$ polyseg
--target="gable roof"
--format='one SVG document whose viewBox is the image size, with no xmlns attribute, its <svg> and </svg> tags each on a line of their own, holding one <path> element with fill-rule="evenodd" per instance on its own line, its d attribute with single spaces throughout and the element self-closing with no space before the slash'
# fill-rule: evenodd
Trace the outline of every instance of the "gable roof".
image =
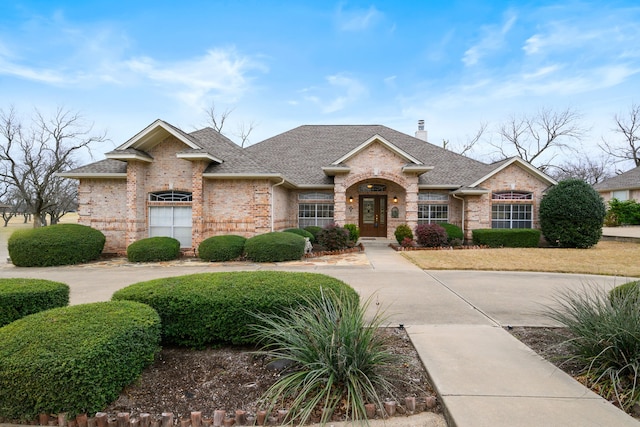
<svg viewBox="0 0 640 427">
<path fill-rule="evenodd" d="M 416 165 L 434 165 L 433 170 L 420 176 L 419 183 L 425 186 L 435 185 L 439 188 L 457 188 L 473 181 L 488 171 L 487 165 L 387 127 L 380 125 L 304 125 L 283 133 L 251 146 L 246 149 L 249 154 L 272 169 L 277 170 L 297 185 L 332 184 L 332 178 L 325 175 L 322 168 L 331 166 L 355 153 L 375 141 L 381 141 L 386 147 L 393 146 L 393 151 Z"/>
<path fill-rule="evenodd" d="M 470 187 L 476 187 L 499 172 L 514 164 L 519 166 L 541 179 L 547 181 L 551 185 L 557 184 L 557 181 L 545 174 L 541 171 L 519 157 L 513 157 L 491 164 L 495 167 L 487 173 L 487 175 L 481 177 L 476 181 L 470 184 Z"/>
<path fill-rule="evenodd" d="M 631 189 L 635 189 L 640 188 L 640 166 L 638 166 L 617 176 L 607 179 L 593 186 L 598 191 L 607 191 Z"/>
</svg>

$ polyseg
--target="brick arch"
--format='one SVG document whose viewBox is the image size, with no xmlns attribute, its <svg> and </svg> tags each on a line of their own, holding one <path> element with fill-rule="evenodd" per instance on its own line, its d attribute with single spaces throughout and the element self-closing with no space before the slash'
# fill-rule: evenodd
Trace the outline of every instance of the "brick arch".
<svg viewBox="0 0 640 427">
<path fill-rule="evenodd" d="M 374 176 L 370 173 L 364 173 L 352 175 L 347 176 L 343 182 L 345 190 L 357 183 L 360 182 L 372 179 L 381 179 L 393 182 L 399 185 L 406 190 L 408 186 L 406 178 L 392 173 L 381 171 L 378 175 Z"/>
</svg>

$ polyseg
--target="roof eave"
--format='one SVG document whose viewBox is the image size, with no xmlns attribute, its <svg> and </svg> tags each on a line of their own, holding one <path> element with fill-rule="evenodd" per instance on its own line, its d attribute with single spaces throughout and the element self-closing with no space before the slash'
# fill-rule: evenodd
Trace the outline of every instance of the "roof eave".
<svg viewBox="0 0 640 427">
<path fill-rule="evenodd" d="M 413 156 L 388 141 L 380 135 L 376 134 L 364 142 L 347 153 L 339 159 L 332 163 L 332 165 L 338 165 L 344 162 L 354 156 L 374 142 L 377 141 L 379 142 L 396 154 L 400 156 L 409 162 L 419 165 L 423 163 Z"/>
<path fill-rule="evenodd" d="M 60 173 L 56 173 L 55 175 L 63 178 L 82 179 L 90 178 L 109 179 L 107 178 L 116 179 L 127 179 L 127 173 L 90 173 L 92 172 L 84 173 L 62 172 Z"/>
<path fill-rule="evenodd" d="M 450 192 L 455 195 L 467 196 L 480 195 L 489 194 L 490 192 L 489 190 L 485 189 L 461 189 L 457 190 Z"/>
<path fill-rule="evenodd" d="M 429 172 L 434 169 L 434 166 L 414 165 L 407 165 L 402 168 L 403 173 L 411 174 L 415 174 L 419 175 L 424 173 Z"/>
<path fill-rule="evenodd" d="M 152 163 L 154 159 L 149 156 L 142 155 L 137 153 L 121 153 L 112 152 L 104 154 L 106 158 L 109 159 L 124 161 L 131 161 L 131 160 L 147 162 L 148 163 Z"/>
<path fill-rule="evenodd" d="M 352 168 L 346 167 L 342 167 L 330 166 L 328 167 L 322 167 L 323 172 L 328 176 L 334 176 L 338 174 L 345 174 L 350 172 Z"/>
<path fill-rule="evenodd" d="M 552 185 L 556 185 L 557 181 L 552 178 L 535 167 L 529 163 L 518 157 L 513 157 L 511 159 L 481 178 L 476 181 L 468 186 L 474 187 L 479 185 L 485 181 L 499 172 L 505 169 L 509 166 L 515 163 L 519 164 L 522 167 L 546 181 Z"/>
<path fill-rule="evenodd" d="M 167 133 L 173 136 L 191 148 L 196 149 L 201 149 L 202 147 L 198 146 L 187 134 L 182 131 L 179 131 L 175 128 L 162 120 L 158 119 L 152 123 L 122 145 L 116 148 L 116 150 L 122 150 L 130 148 L 136 148 L 146 143 L 149 138 L 153 138 L 159 127 Z"/>
<path fill-rule="evenodd" d="M 223 160 L 208 153 L 190 153 L 177 153 L 176 156 L 177 158 L 189 160 L 199 160 L 210 161 L 215 162 L 220 164 L 223 163 Z"/>
</svg>

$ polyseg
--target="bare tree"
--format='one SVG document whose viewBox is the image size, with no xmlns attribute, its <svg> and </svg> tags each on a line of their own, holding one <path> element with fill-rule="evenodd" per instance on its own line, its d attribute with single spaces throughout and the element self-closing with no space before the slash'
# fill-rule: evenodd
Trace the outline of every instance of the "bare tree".
<svg viewBox="0 0 640 427">
<path fill-rule="evenodd" d="M 226 132 L 223 132 L 224 127 L 227 120 L 235 108 L 226 108 L 221 112 L 216 111 L 215 103 L 212 102 L 210 107 L 206 108 L 205 112 L 207 116 L 207 124 L 211 126 L 216 131 L 226 136 Z M 249 136 L 256 126 L 255 120 L 247 123 L 243 122 L 238 123 L 236 132 L 231 133 L 232 136 L 239 138 L 241 147 L 244 148 L 245 144 L 249 142 Z"/>
<path fill-rule="evenodd" d="M 536 166 L 543 171 L 551 166 L 554 158 L 562 151 L 576 151 L 574 145 L 580 141 L 587 130 L 581 126 L 581 114 L 569 108 L 558 112 L 548 109 L 542 109 L 532 116 L 513 116 L 499 126 L 498 131 L 501 140 L 500 144 L 492 144 L 498 151 L 501 158 L 508 158 L 515 155 Z"/>
<path fill-rule="evenodd" d="M 488 126 L 487 122 L 482 122 L 479 128 L 473 136 L 471 137 L 467 135 L 467 139 L 462 145 L 450 146 L 450 140 L 443 140 L 443 148 L 453 151 L 464 156 L 468 157 L 471 151 L 474 147 L 480 140 L 486 131 Z"/>
<path fill-rule="evenodd" d="M 13 188 L 25 203 L 25 212 L 33 213 L 33 223 L 34 227 L 46 224 L 45 216 L 56 202 L 55 191 L 60 179 L 56 174 L 74 166 L 74 155 L 83 150 L 89 150 L 91 144 L 107 140 L 105 134 L 92 136 L 92 126 L 85 123 L 79 114 L 60 108 L 50 118 L 46 118 L 36 109 L 32 120 L 25 126 L 19 118 L 13 106 L 7 113 L 0 109 L 0 136 L 5 140 L 0 142 L 0 178 L 4 183 Z"/>
<path fill-rule="evenodd" d="M 590 157 L 582 154 L 571 161 L 567 161 L 559 166 L 549 168 L 548 172 L 555 180 L 559 181 L 571 178 L 579 179 L 584 181 L 591 185 L 596 184 L 614 175 L 610 169 L 611 163 L 607 157 Z"/>
<path fill-rule="evenodd" d="M 57 177 L 53 180 L 50 190 L 50 194 L 48 198 L 51 202 L 46 210 L 50 220 L 49 223 L 52 225 L 57 224 L 62 217 L 67 213 L 77 210 L 78 206 L 78 183 L 74 180 Z"/>
<path fill-rule="evenodd" d="M 617 126 L 613 130 L 622 135 L 622 139 L 621 143 L 615 143 L 609 142 L 603 139 L 603 143 L 600 147 L 603 151 L 612 157 L 618 162 L 632 160 L 636 166 L 640 166 L 640 104 L 632 104 L 628 112 L 628 116 L 624 116 L 617 114 L 613 117 Z"/>
</svg>

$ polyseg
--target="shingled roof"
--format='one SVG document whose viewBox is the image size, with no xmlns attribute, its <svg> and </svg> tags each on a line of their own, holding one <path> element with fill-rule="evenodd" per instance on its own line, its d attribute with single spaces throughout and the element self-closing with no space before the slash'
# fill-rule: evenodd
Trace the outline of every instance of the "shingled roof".
<svg viewBox="0 0 640 427">
<path fill-rule="evenodd" d="M 138 141 L 152 141 L 148 137 L 161 128 L 170 130 L 188 145 L 178 156 L 202 155 L 212 161 L 204 172 L 206 178 L 261 176 L 279 179 L 286 179 L 289 184 L 295 186 L 317 186 L 333 184 L 333 177 L 325 175 L 325 170 L 341 168 L 339 161 L 369 141 L 380 140 L 407 160 L 407 169 L 429 170 L 419 176 L 419 185 L 423 188 L 445 188 L 450 189 L 478 185 L 481 180 L 503 167 L 513 159 L 491 164 L 487 164 L 471 159 L 382 125 L 304 125 L 278 135 L 244 149 L 212 128 L 206 128 L 187 134 L 163 121 L 158 120 L 127 142 L 107 154 L 114 158 L 93 163 L 62 174 L 69 177 L 102 176 L 115 173 L 126 174 L 126 162 L 115 159 L 127 160 L 125 154 L 130 153 L 142 158 L 149 154 L 135 148 Z"/>
<path fill-rule="evenodd" d="M 286 178 L 299 185 L 332 184 L 332 179 L 324 174 L 322 167 L 329 166 L 349 152 L 377 135 L 383 138 L 390 143 L 421 161 L 425 166 L 434 166 L 433 170 L 420 176 L 420 185 L 449 187 L 455 188 L 472 182 L 491 172 L 493 167 L 381 125 L 304 125 L 283 133 L 251 146 L 246 149 L 253 157 L 262 161 L 272 169 L 280 171 Z"/>
<path fill-rule="evenodd" d="M 608 191 L 640 188 L 640 166 L 635 168 L 614 177 L 605 180 L 600 183 L 594 185 L 594 188 L 598 191 Z"/>
</svg>

